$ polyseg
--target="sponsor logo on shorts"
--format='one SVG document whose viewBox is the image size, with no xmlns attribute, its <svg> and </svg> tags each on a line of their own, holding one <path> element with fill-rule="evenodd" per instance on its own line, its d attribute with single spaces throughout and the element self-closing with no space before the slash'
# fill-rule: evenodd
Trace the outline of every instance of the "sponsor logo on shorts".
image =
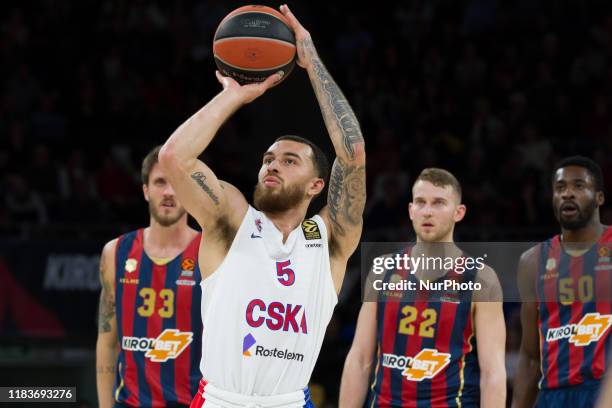
<svg viewBox="0 0 612 408">
<path fill-rule="evenodd" d="M 612 315 L 602 315 L 599 313 L 588 313 L 576 324 L 573 323 L 556 328 L 549 328 L 546 334 L 546 342 L 552 342 L 567 338 L 569 342 L 577 346 L 586 346 L 592 343 L 600 340 L 612 324 Z"/>
<path fill-rule="evenodd" d="M 152 362 L 165 362 L 171 359 L 177 358 L 187 347 L 193 340 L 193 332 L 182 332 L 176 329 L 166 329 L 156 338 L 136 337 L 124 336 L 121 343 L 123 350 L 139 352 L 145 352 L 145 357 L 149 358 Z"/>
<path fill-rule="evenodd" d="M 422 381 L 426 379 L 432 379 L 448 365 L 452 356 L 447 353 L 441 353 L 434 349 L 424 348 L 418 354 L 413 357 L 404 356 L 400 356 L 392 354 L 383 353 L 383 367 L 394 369 L 402 370 L 402 374 L 408 381 Z"/>
<path fill-rule="evenodd" d="M 303 362 L 304 356 L 303 354 L 292 352 L 286 349 L 270 348 L 260 345 L 256 345 L 256 341 L 252 334 L 250 333 L 243 338 L 243 356 L 247 357 L 251 357 L 255 356 L 269 358 L 274 358 L 293 361 Z M 255 346 L 254 354 L 252 352 L 252 347 Z"/>
</svg>

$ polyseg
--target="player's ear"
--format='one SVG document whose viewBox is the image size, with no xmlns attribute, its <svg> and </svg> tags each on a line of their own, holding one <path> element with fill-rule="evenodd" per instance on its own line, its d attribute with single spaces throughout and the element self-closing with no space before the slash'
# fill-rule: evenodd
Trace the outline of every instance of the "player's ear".
<svg viewBox="0 0 612 408">
<path fill-rule="evenodd" d="M 454 221 L 457 222 L 461 221 L 465 216 L 466 210 L 466 206 L 463 204 L 458 204 L 456 208 L 454 217 Z"/>
<path fill-rule="evenodd" d="M 605 202 L 605 196 L 603 191 L 597 191 L 596 194 L 596 202 L 598 206 L 602 206 Z"/>
<path fill-rule="evenodd" d="M 150 198 L 149 197 L 149 190 L 147 184 L 143 184 L 142 186 L 143 190 L 143 194 L 146 201 L 148 202 Z"/>
<path fill-rule="evenodd" d="M 410 202 L 408 204 L 408 209 L 410 220 L 413 220 L 413 204 L 414 203 Z"/>
<path fill-rule="evenodd" d="M 311 184 L 310 189 L 310 194 L 314 197 L 321 193 L 325 187 L 325 183 L 323 179 L 316 177 Z"/>
</svg>

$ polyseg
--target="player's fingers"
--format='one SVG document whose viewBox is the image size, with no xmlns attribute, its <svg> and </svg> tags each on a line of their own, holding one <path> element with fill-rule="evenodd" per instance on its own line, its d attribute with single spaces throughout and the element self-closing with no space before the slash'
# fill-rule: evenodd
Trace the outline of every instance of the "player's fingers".
<svg viewBox="0 0 612 408">
<path fill-rule="evenodd" d="M 225 79 L 217 69 L 215 72 L 216 77 L 218 81 L 224 88 L 226 87 L 226 83 Z"/>
<path fill-rule="evenodd" d="M 272 87 L 278 83 L 283 77 L 284 75 L 284 71 L 278 71 L 278 72 L 274 74 L 269 76 L 262 84 L 262 87 L 266 90 Z"/>
<path fill-rule="evenodd" d="M 286 17 L 291 27 L 295 32 L 297 28 L 301 28 L 301 25 L 297 19 L 290 10 L 288 6 L 284 4 L 280 6 L 280 10 L 282 14 Z"/>
</svg>

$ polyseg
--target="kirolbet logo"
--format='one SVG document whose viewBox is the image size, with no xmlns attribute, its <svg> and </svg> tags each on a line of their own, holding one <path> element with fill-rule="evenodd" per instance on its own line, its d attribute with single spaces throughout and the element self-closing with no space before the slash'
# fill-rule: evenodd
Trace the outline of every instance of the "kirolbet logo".
<svg viewBox="0 0 612 408">
<path fill-rule="evenodd" d="M 143 337 L 141 338 L 124 336 L 122 339 L 122 349 L 130 351 L 146 352 L 144 356 L 148 358 L 153 362 L 165 362 L 171 359 L 177 358 L 187 347 L 193 340 L 193 332 L 181 332 L 176 329 L 165 329 L 156 339 Z"/>
<path fill-rule="evenodd" d="M 602 315 L 599 313 L 587 313 L 577 324 L 573 323 L 556 328 L 549 328 L 546 334 L 546 342 L 552 342 L 567 338 L 569 342 L 577 346 L 586 346 L 593 342 L 599 341 L 612 324 L 612 315 Z"/>
<path fill-rule="evenodd" d="M 383 366 L 389 368 L 403 370 L 402 374 L 407 380 L 414 381 L 420 381 L 433 378 L 445 368 L 450 363 L 451 355 L 447 353 L 441 353 L 434 349 L 430 349 L 426 348 L 421 350 L 418 354 L 413 357 L 404 356 L 400 356 L 392 354 L 383 354 Z"/>
</svg>

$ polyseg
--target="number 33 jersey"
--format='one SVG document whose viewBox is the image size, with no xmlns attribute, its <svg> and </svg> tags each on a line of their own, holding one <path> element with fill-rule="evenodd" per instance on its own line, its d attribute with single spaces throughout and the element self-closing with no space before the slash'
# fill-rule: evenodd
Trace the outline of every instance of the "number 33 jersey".
<svg viewBox="0 0 612 408">
<path fill-rule="evenodd" d="M 240 394 L 265 396 L 302 390 L 307 386 L 321 347 L 326 329 L 338 300 L 332 279 L 326 227 L 321 217 L 317 216 L 303 221 L 301 225 L 291 232 L 284 243 L 282 234 L 263 213 L 249 207 L 224 260 L 215 272 L 202 282 L 203 293 L 202 318 L 206 333 L 203 340 L 201 371 L 205 380 L 219 388 Z"/>
<path fill-rule="evenodd" d="M 606 370 L 606 358 L 609 354 L 611 344 L 610 337 L 612 322 L 612 263 L 610 259 L 612 246 L 612 227 L 608 227 L 601 236 L 597 243 L 580 256 L 572 256 L 565 251 L 558 235 L 540 244 L 538 248 L 538 271 L 536 279 L 539 319 L 538 323 L 540 344 L 542 376 L 539 385 L 541 389 L 551 389 L 600 380 Z"/>
<path fill-rule="evenodd" d="M 200 275 L 197 259 L 201 233 L 197 235 L 184 251 L 176 257 L 163 265 L 154 262 L 145 252 L 143 246 L 143 228 L 121 236 L 118 241 L 116 252 L 116 274 L 115 281 L 117 328 L 120 349 L 116 369 L 114 396 L 116 402 L 134 406 L 165 407 L 174 403 L 188 405 L 197 391 L 200 376 L 198 365 L 200 361 L 202 326 L 199 308 L 201 300 Z"/>
</svg>

